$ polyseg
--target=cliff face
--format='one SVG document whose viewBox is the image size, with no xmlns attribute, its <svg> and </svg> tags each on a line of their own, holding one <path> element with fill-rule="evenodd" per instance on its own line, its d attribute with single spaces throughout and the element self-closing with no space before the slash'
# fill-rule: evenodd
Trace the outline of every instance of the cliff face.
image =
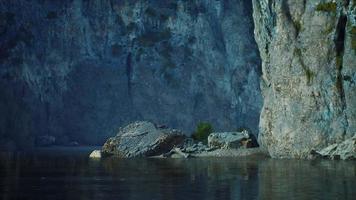
<svg viewBox="0 0 356 200">
<path fill-rule="evenodd" d="M 143 119 L 165 124 L 190 132 L 198 121 L 210 121 L 217 130 L 231 130 L 241 127 L 249 127 L 256 134 L 262 100 L 259 89 L 259 55 L 253 36 L 252 5 L 250 0 L 193 0 L 170 1 L 126 0 L 121 1 L 99 0 L 71 0 L 57 1 L 37 0 L 31 1 L 14 0 L 0 2 L 0 89 L 1 93 L 0 106 L 0 137 L 6 142 L 16 141 L 20 146 L 33 143 L 33 136 L 49 134 L 59 137 L 63 140 L 67 138 L 85 143 L 99 143 L 115 132 L 116 128 L 131 121 Z"/>
<path fill-rule="evenodd" d="M 286 157 L 305 158 L 312 149 L 319 149 L 329 144 L 342 141 L 355 135 L 356 131 L 356 6 L 355 0 L 336 1 L 308 0 L 310 1 L 292 0 L 279 1 L 275 0 L 253 0 L 255 28 L 255 35 L 259 48 L 262 60 L 262 77 L 261 88 L 264 100 L 260 121 L 260 129 L 259 142 L 269 152 L 272 157 Z"/>
</svg>

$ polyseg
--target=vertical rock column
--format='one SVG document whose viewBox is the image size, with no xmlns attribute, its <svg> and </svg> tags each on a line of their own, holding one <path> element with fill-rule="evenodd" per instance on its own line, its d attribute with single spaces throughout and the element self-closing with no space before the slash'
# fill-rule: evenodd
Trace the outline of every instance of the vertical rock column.
<svg viewBox="0 0 356 200">
<path fill-rule="evenodd" d="M 355 85 L 356 79 L 356 0 L 347 1 L 315 0 L 306 1 L 296 0 L 253 0 L 255 29 L 255 37 L 258 44 L 262 61 L 262 68 L 263 74 L 261 82 L 261 88 L 264 99 L 264 103 L 260 118 L 260 128 L 259 143 L 272 157 L 285 158 L 306 158 L 312 149 L 318 150 L 329 144 L 342 141 L 353 136 L 356 129 L 356 89 Z"/>
</svg>

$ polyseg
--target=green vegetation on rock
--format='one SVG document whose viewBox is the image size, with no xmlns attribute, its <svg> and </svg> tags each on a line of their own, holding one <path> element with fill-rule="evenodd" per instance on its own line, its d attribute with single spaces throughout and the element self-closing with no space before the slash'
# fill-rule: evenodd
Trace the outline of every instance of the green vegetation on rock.
<svg viewBox="0 0 356 200">
<path fill-rule="evenodd" d="M 298 48 L 296 48 L 294 53 L 295 53 L 296 56 L 298 56 L 300 63 L 305 73 L 305 75 L 307 79 L 307 84 L 310 85 L 313 80 L 315 76 L 314 72 L 310 70 L 308 66 L 306 66 L 302 57 L 302 53 L 300 49 Z"/>
<path fill-rule="evenodd" d="M 297 21 L 294 21 L 294 25 L 298 36 L 298 34 L 299 34 L 302 28 L 301 22 Z"/>
<path fill-rule="evenodd" d="M 338 5 L 334 2 L 329 2 L 327 3 L 319 3 L 316 8 L 317 11 L 332 12 L 336 12 L 337 6 Z"/>
<path fill-rule="evenodd" d="M 201 141 L 204 143 L 207 143 L 207 139 L 211 132 L 212 134 L 213 130 L 213 126 L 210 123 L 206 122 L 199 122 L 197 126 L 195 131 L 192 135 L 192 137 L 194 140 Z"/>
</svg>

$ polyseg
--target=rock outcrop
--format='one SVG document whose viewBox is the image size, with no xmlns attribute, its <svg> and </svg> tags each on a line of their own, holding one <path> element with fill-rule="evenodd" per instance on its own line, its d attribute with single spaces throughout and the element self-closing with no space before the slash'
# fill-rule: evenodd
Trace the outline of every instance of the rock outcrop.
<svg viewBox="0 0 356 200">
<path fill-rule="evenodd" d="M 323 149 L 314 153 L 314 157 L 316 153 L 317 157 L 327 158 L 337 160 L 337 159 L 348 160 L 356 160 L 356 134 L 355 136 L 349 139 L 348 139 L 341 143 L 337 144 L 333 144 Z"/>
<path fill-rule="evenodd" d="M 122 158 L 141 157 L 157 156 L 168 152 L 172 150 L 175 146 L 180 146 L 183 144 L 185 137 L 183 133 L 179 131 L 174 129 L 164 128 L 159 128 L 154 124 L 150 122 L 143 121 L 141 122 L 135 122 L 128 125 L 124 128 L 120 130 L 117 136 L 108 139 L 104 145 L 103 145 L 101 153 L 105 156 L 114 156 Z"/>
<path fill-rule="evenodd" d="M 7 138 L 22 146 L 33 143 L 34 136 L 50 134 L 58 138 L 64 135 L 82 144 L 101 144 L 108 137 L 114 134 L 115 127 L 137 120 L 148 120 L 178 128 L 188 133 L 192 132 L 198 121 L 210 121 L 217 130 L 224 128 L 233 129 L 240 127 L 249 127 L 256 135 L 262 100 L 259 88 L 260 64 L 257 46 L 253 37 L 252 5 L 251 0 L 129 0 L 66 0 L 54 1 L 32 0 L 9 0 L 0 2 L 0 113 L 0 138 Z"/>
<path fill-rule="evenodd" d="M 101 150 L 95 150 L 91 152 L 89 156 L 89 158 L 94 159 L 100 159 L 102 157 L 101 152 Z"/>
<path fill-rule="evenodd" d="M 356 2 L 352 0 L 339 1 L 325 0 L 311 0 L 307 1 L 295 0 L 253 0 L 255 28 L 255 37 L 258 44 L 262 61 L 262 77 L 261 86 L 264 102 L 260 119 L 260 128 L 259 143 L 272 157 L 285 158 L 306 158 L 312 149 L 320 150 L 331 144 L 340 142 L 355 135 L 356 131 L 356 16 Z"/>
<path fill-rule="evenodd" d="M 208 144 L 210 148 L 232 149 L 252 147 L 252 140 L 249 135 L 248 131 L 245 130 L 241 132 L 217 132 L 211 133 L 208 137 Z"/>
</svg>

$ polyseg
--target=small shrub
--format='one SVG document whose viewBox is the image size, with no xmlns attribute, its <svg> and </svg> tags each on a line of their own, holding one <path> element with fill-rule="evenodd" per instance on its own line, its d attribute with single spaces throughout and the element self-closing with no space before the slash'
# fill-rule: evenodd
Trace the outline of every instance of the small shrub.
<svg viewBox="0 0 356 200">
<path fill-rule="evenodd" d="M 204 143 L 207 143 L 207 139 L 209 135 L 209 134 L 213 132 L 213 127 L 210 123 L 206 122 L 199 122 L 197 126 L 195 131 L 192 135 L 192 137 L 194 140 L 201 141 Z"/>
<path fill-rule="evenodd" d="M 338 5 L 334 2 L 329 2 L 327 3 L 319 3 L 316 8 L 317 11 L 330 12 L 336 12 L 337 6 Z"/>
</svg>

